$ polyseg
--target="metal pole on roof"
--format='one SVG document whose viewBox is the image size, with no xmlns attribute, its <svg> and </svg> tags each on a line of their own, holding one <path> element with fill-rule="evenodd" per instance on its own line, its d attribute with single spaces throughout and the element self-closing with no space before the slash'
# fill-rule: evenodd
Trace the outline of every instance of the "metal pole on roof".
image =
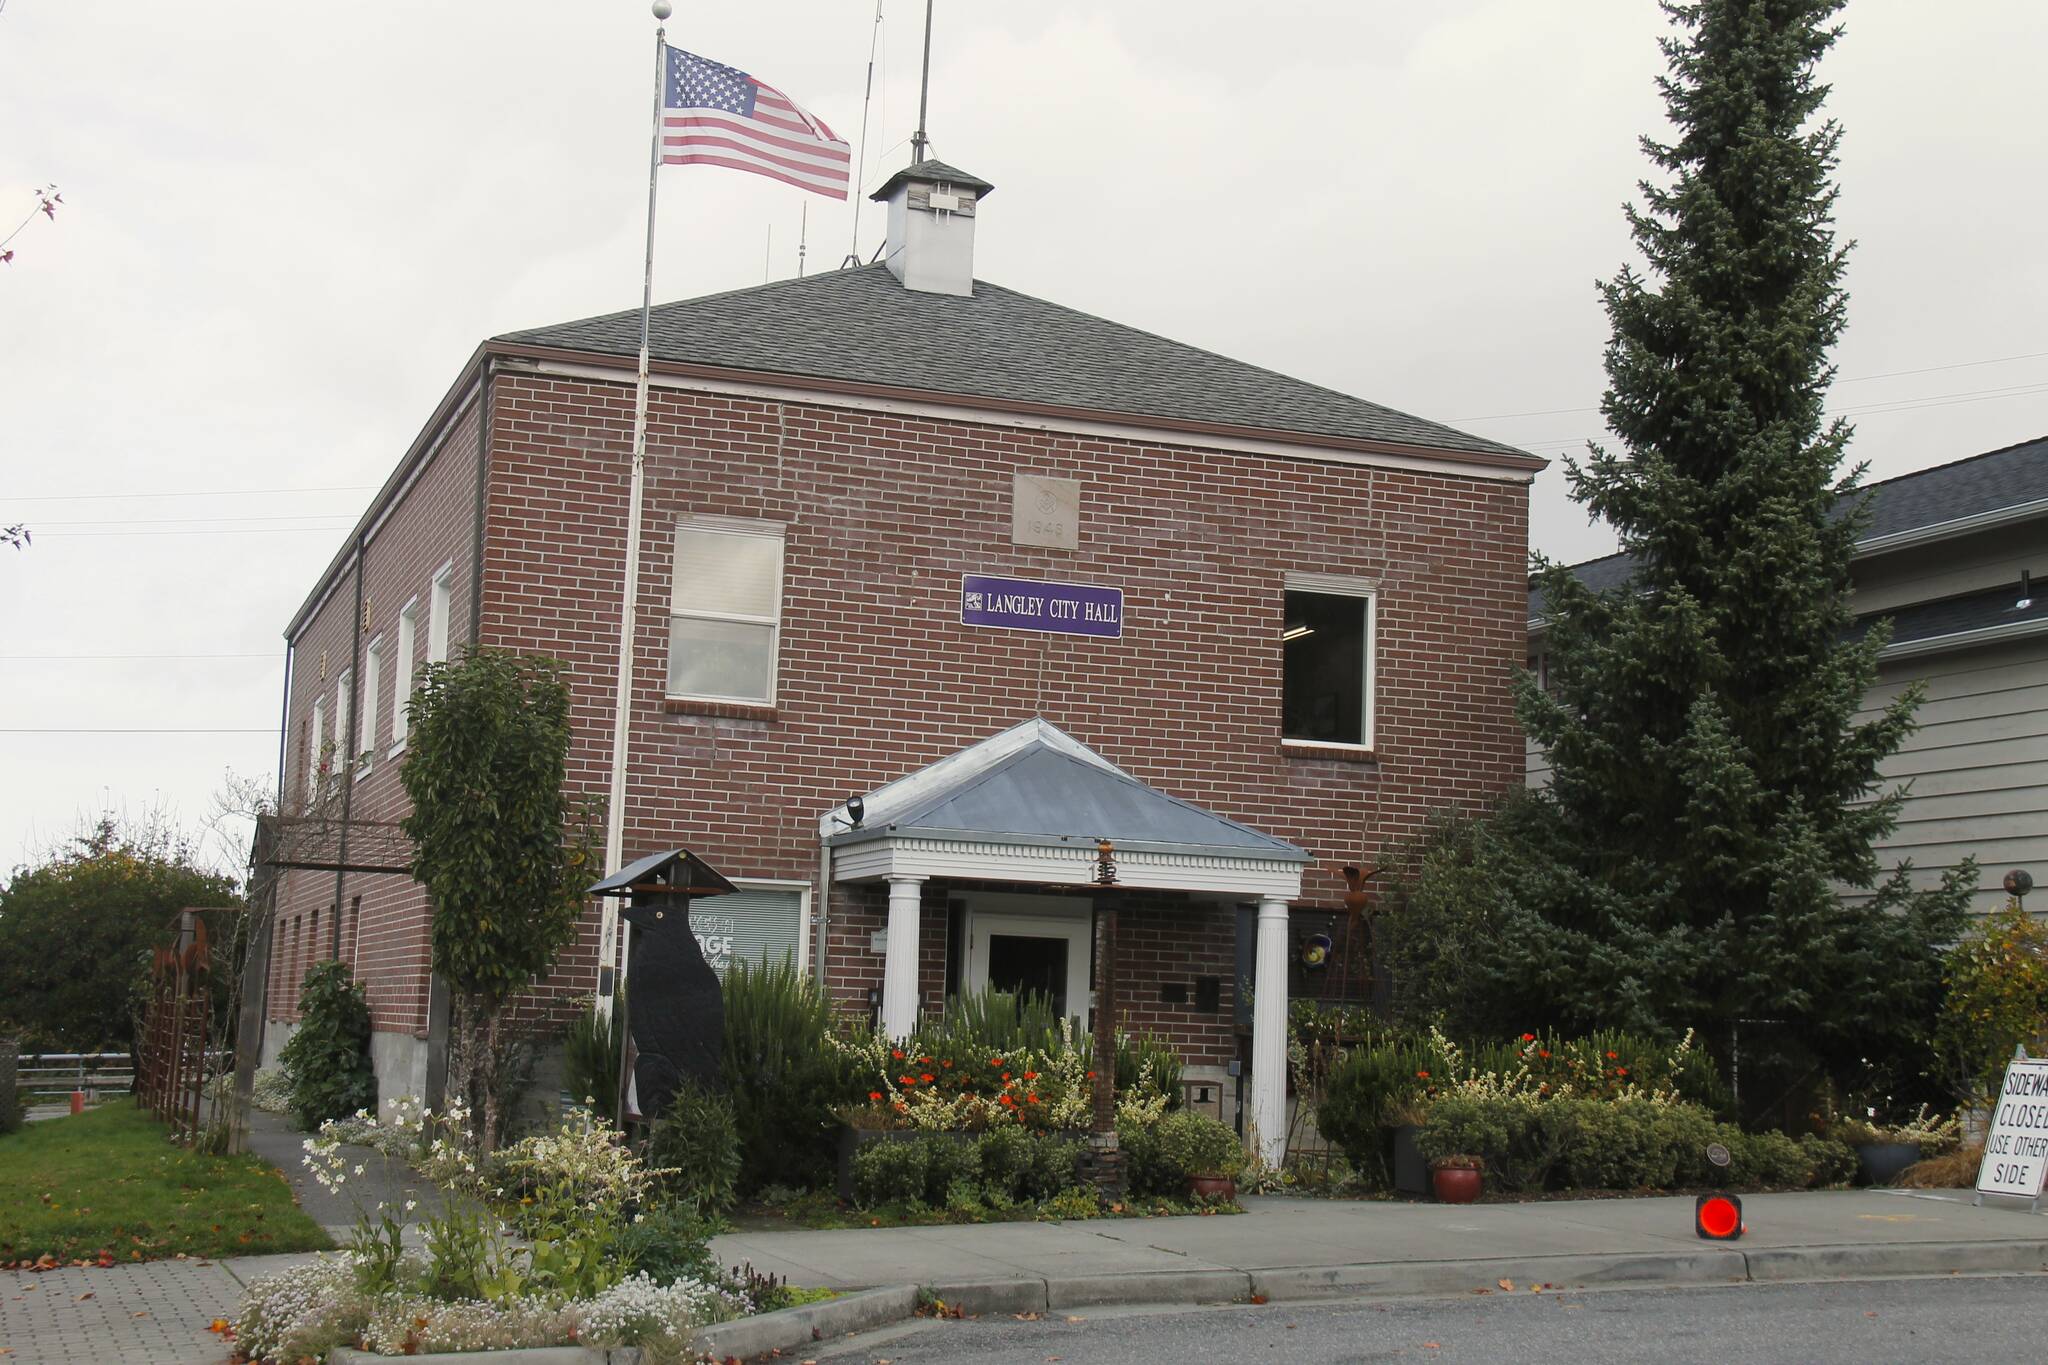
<svg viewBox="0 0 2048 1365">
<path fill-rule="evenodd" d="M 926 134 L 926 116 L 929 85 L 932 26 L 932 0 L 927 0 L 918 126 L 912 140 L 914 164 L 925 160 L 929 143 Z"/>
<path fill-rule="evenodd" d="M 637 372 L 613 739 L 607 808 L 606 875 L 615 874 L 623 865 L 623 842 L 635 651 L 636 607 L 639 584 L 640 537 L 643 508 L 648 396 L 652 270 L 667 52 L 664 29 L 658 23 L 655 46 L 655 69 L 640 335 Z M 594 1006 L 600 1018 L 609 1021 L 613 1004 L 620 923 L 614 898 L 605 897 L 601 909 L 598 982 Z M 655 0 L 651 10 L 658 21 L 672 13 L 668 0 Z"/>
</svg>

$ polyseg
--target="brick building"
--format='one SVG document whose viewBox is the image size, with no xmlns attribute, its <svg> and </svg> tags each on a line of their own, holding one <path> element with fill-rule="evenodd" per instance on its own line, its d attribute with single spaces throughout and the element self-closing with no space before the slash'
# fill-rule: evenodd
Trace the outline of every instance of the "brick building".
<svg viewBox="0 0 2048 1365">
<path fill-rule="evenodd" d="M 989 185 L 935 161 L 919 163 L 883 186 L 890 224 L 884 262 L 656 308 L 624 856 L 687 845 L 742 887 L 694 916 L 712 956 L 790 953 L 843 1003 L 897 1030 L 959 989 L 1031 986 L 1086 1014 L 1089 903 L 1066 890 L 1089 879 L 1097 838 L 1113 839 L 1126 899 L 1119 956 L 1125 1021 L 1179 1041 L 1195 1079 L 1214 1085 L 1247 1062 L 1254 1115 L 1270 1143 L 1282 1124 L 1281 1039 L 1289 991 L 1324 989 L 1297 951 L 1340 904 L 1340 868 L 1413 831 L 1432 808 L 1489 799 L 1521 779 L 1523 753 L 1507 684 L 1524 646 L 1527 486 L 1541 462 L 1512 448 L 972 279 L 972 243 Z M 419 662 L 479 641 L 565 659 L 574 694 L 573 784 L 598 796 L 607 788 L 623 577 L 639 314 L 628 312 L 502 336 L 481 345 L 289 625 L 285 791 L 373 822 L 403 813 L 404 701 Z M 429 1093 L 438 1010 L 422 891 L 402 874 L 286 873 L 269 985 L 269 1020 L 287 1026 L 305 965 L 336 953 L 369 985 L 383 1093 Z M 596 989 L 599 908 L 592 904 L 581 941 L 537 991 L 560 1006 Z"/>
</svg>

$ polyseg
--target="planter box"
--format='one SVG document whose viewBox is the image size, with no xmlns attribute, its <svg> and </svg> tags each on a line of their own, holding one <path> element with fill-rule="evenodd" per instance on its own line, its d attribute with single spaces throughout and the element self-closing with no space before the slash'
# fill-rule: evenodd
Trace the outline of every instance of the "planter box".
<svg viewBox="0 0 2048 1365">
<path fill-rule="evenodd" d="M 1860 1171 L 1865 1184 L 1873 1186 L 1889 1185 L 1907 1168 L 1922 1159 L 1919 1146 L 1908 1143 L 1874 1143 L 1857 1145 L 1856 1150 Z"/>
<path fill-rule="evenodd" d="M 1393 1128 L 1393 1172 L 1395 1189 L 1403 1194 L 1424 1195 L 1431 1193 L 1431 1180 L 1427 1162 L 1420 1153 L 1415 1141 L 1421 1125 L 1401 1125 Z"/>
</svg>

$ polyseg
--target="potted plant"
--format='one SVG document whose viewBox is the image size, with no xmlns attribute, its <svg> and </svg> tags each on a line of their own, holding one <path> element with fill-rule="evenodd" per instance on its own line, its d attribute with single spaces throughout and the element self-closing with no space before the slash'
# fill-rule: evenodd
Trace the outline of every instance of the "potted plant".
<svg viewBox="0 0 2048 1365">
<path fill-rule="evenodd" d="M 1957 1146 L 1960 1140 L 1960 1124 L 1958 1118 L 1934 1115 L 1924 1103 L 1912 1118 L 1898 1123 L 1879 1123 L 1867 1118 L 1843 1118 L 1836 1123 L 1831 1134 L 1855 1148 L 1860 1172 L 1866 1185 L 1879 1186 L 1893 1183 L 1905 1169 L 1926 1157 L 1936 1156 Z"/>
<path fill-rule="evenodd" d="M 1231 1128 L 1210 1117 L 1183 1109 L 1164 1116 L 1157 1125 L 1157 1137 L 1161 1158 L 1179 1170 L 1187 1180 L 1190 1196 L 1201 1200 L 1235 1200 L 1236 1194 L 1235 1178 L 1243 1172 L 1246 1158 L 1242 1144 Z"/>
<path fill-rule="evenodd" d="M 1439 1202 L 1459 1204 L 1475 1202 L 1483 1187 L 1483 1161 L 1479 1156 L 1467 1154 L 1451 1154 L 1435 1158 L 1430 1164 L 1432 1184 L 1435 1196 Z"/>
</svg>

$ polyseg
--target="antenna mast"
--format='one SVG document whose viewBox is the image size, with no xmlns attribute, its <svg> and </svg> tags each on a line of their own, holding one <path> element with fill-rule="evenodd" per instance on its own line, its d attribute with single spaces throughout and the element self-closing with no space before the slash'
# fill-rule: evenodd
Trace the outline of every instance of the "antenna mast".
<svg viewBox="0 0 2048 1365">
<path fill-rule="evenodd" d="M 920 96 L 920 109 L 917 129 L 912 139 L 913 164 L 925 160 L 929 143 L 926 133 L 926 116 L 929 85 L 932 26 L 932 0 L 927 0 Z"/>
<path fill-rule="evenodd" d="M 800 230 L 798 254 L 799 270 L 799 278 L 803 278 L 805 271 L 805 264 L 807 232 L 807 199 L 800 203 Z"/>
<path fill-rule="evenodd" d="M 861 211 L 860 193 L 865 184 L 864 171 L 865 139 L 873 90 L 873 77 L 876 51 L 882 19 L 882 0 L 877 0 L 868 61 L 854 189 L 850 251 L 841 264 L 842 269 L 859 267 L 858 239 Z"/>
</svg>

